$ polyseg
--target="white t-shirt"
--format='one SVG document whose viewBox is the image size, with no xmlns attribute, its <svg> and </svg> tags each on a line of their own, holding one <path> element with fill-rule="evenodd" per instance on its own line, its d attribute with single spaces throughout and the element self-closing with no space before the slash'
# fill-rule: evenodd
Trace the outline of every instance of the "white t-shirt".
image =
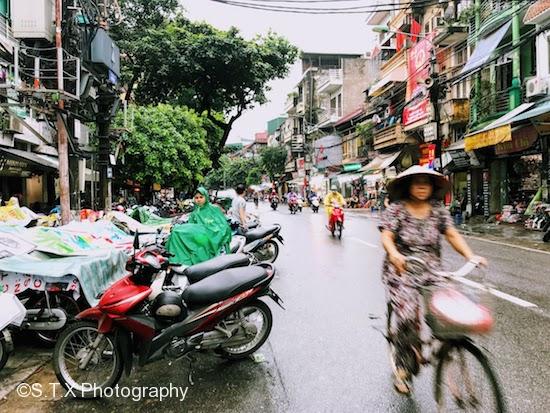
<svg viewBox="0 0 550 413">
<path fill-rule="evenodd" d="M 241 196 L 236 196 L 232 201 L 232 205 L 230 210 L 230 214 L 229 214 L 232 221 L 237 223 L 242 226 L 243 222 L 241 222 L 240 213 L 239 213 L 242 208 L 246 214 L 246 203 L 245 199 Z"/>
</svg>

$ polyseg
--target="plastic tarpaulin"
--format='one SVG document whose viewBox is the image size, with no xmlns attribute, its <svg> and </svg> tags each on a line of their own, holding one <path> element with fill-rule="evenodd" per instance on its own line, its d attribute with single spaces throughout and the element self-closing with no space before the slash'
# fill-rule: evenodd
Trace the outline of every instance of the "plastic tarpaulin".
<svg viewBox="0 0 550 413">
<path fill-rule="evenodd" d="M 171 218 L 162 218 L 142 207 L 138 207 L 132 214 L 131 217 L 146 225 L 151 225 L 156 226 L 170 224 L 172 220 Z"/>
<path fill-rule="evenodd" d="M 220 249 L 212 242 L 208 231 L 203 224 L 189 224 L 177 225 L 174 226 L 166 244 L 167 250 L 175 255 L 169 262 L 176 264 L 193 265 L 203 262 L 216 256 L 220 253 Z"/>
<path fill-rule="evenodd" d="M 0 271 L 7 273 L 12 273 L 41 276 L 47 282 L 54 282 L 62 277 L 69 275 L 77 277 L 82 291 L 86 299 L 91 306 L 96 305 L 98 301 L 96 298 L 98 294 L 104 292 L 111 284 L 125 275 L 125 267 L 128 257 L 123 251 L 113 249 L 101 251 L 101 253 L 94 256 L 88 256 L 52 258 L 46 254 L 36 252 L 31 254 L 0 259 Z"/>
</svg>

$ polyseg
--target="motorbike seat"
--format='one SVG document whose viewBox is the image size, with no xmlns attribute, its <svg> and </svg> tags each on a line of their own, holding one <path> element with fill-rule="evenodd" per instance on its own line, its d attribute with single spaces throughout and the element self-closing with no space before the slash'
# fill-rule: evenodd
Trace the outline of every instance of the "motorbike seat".
<svg viewBox="0 0 550 413">
<path fill-rule="evenodd" d="M 221 255 L 201 263 L 190 266 L 184 269 L 180 274 L 186 276 L 190 284 L 198 282 L 205 278 L 224 270 L 231 268 L 248 266 L 250 263 L 250 259 L 248 255 L 240 253 L 240 254 Z"/>
<path fill-rule="evenodd" d="M 266 227 L 260 227 L 256 229 L 252 230 L 249 231 L 244 234 L 246 238 L 247 243 L 249 243 L 262 238 L 272 233 L 279 231 L 280 227 L 277 225 L 272 225 L 274 226 Z"/>
<path fill-rule="evenodd" d="M 190 308 L 194 308 L 218 302 L 250 289 L 255 285 L 268 277 L 268 272 L 264 267 L 256 266 L 249 266 L 251 267 L 235 268 L 224 270 L 189 286 L 183 293 L 182 297 L 185 302 Z"/>
</svg>

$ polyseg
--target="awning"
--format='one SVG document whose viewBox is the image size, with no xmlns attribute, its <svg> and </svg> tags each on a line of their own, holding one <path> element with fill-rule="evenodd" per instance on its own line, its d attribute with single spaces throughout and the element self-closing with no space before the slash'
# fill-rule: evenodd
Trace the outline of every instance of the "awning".
<svg viewBox="0 0 550 413">
<path fill-rule="evenodd" d="M 364 172 L 381 171 L 391 166 L 397 159 L 402 151 L 399 151 L 394 153 L 390 154 L 379 155 L 366 165 L 360 169 L 360 172 Z"/>
<path fill-rule="evenodd" d="M 377 82 L 372 85 L 369 90 L 369 95 L 374 97 L 382 94 L 383 90 L 385 86 L 392 82 L 405 82 L 407 79 L 407 70 L 406 66 L 402 65 L 393 70 L 387 75 Z"/>
<path fill-rule="evenodd" d="M 362 174 L 343 174 L 337 176 L 337 179 L 341 186 L 342 185 L 348 183 L 361 178 L 362 176 Z"/>
<path fill-rule="evenodd" d="M 335 127 L 343 124 L 365 113 L 364 109 L 361 107 L 345 115 L 334 124 Z"/>
<path fill-rule="evenodd" d="M 481 148 L 512 140 L 511 132 L 512 133 L 511 123 L 517 121 L 516 117 L 532 107 L 535 103 L 524 103 L 519 106 L 505 115 L 499 118 L 481 130 L 466 135 L 465 142 L 465 150 L 470 151 Z"/>
<path fill-rule="evenodd" d="M 500 28 L 489 35 L 479 40 L 474 51 L 461 71 L 460 74 L 470 74 L 479 69 L 488 61 L 495 50 L 499 45 L 510 29 L 511 21 L 509 21 Z"/>
<path fill-rule="evenodd" d="M 455 142 L 443 150 L 445 151 L 464 151 L 465 149 L 465 140 L 463 139 L 460 140 Z"/>
<path fill-rule="evenodd" d="M 517 116 L 512 119 L 513 122 L 516 122 L 533 118 L 543 115 L 550 112 L 550 101 L 538 103 L 536 107 L 524 112 Z"/>
<path fill-rule="evenodd" d="M 0 151 L 21 159 L 25 161 L 29 161 L 41 167 L 53 170 L 58 170 L 59 161 L 55 158 L 30 152 L 9 148 L 0 148 Z"/>
</svg>

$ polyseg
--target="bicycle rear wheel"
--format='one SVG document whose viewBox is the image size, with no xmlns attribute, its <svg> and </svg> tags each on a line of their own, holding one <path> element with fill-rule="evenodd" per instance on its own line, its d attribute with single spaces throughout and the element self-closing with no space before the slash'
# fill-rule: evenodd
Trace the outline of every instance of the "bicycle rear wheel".
<svg viewBox="0 0 550 413">
<path fill-rule="evenodd" d="M 496 376 L 486 355 L 474 344 L 468 340 L 445 342 L 438 355 L 438 361 L 435 372 L 435 398 L 439 412 L 481 412 L 485 413 L 496 412 L 501 413 L 506 411 L 504 399 Z"/>
</svg>

